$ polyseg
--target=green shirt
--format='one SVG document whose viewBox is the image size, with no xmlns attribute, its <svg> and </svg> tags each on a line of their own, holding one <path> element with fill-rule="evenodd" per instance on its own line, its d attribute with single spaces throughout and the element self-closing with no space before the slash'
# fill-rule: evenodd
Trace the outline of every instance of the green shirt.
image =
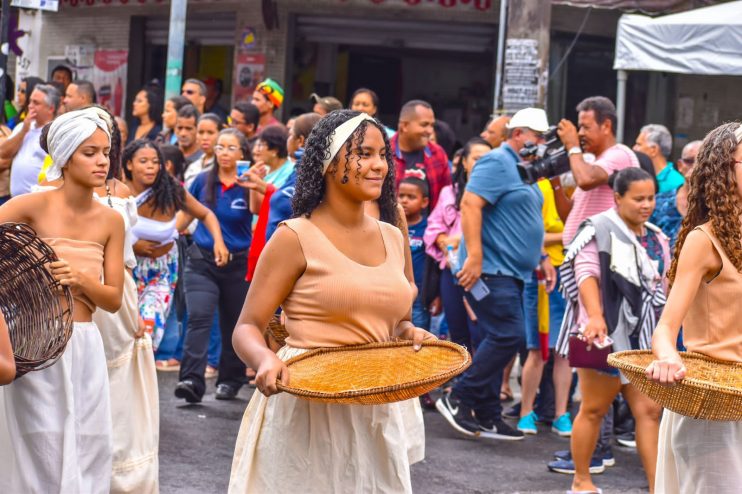
<svg viewBox="0 0 742 494">
<path fill-rule="evenodd" d="M 684 177 L 675 168 L 673 162 L 668 162 L 664 169 L 656 175 L 659 186 L 659 193 L 667 192 L 675 190 L 682 186 L 685 182 Z"/>
</svg>

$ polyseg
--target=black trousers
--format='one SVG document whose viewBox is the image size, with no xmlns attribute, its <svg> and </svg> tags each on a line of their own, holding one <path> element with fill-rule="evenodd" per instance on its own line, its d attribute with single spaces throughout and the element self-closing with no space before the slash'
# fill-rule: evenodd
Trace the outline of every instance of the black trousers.
<svg viewBox="0 0 742 494">
<path fill-rule="evenodd" d="M 232 334 L 242 308 L 250 284 L 245 280 L 246 270 L 246 253 L 236 254 L 226 266 L 220 268 L 216 266 L 211 252 L 199 248 L 194 244 L 189 249 L 184 275 L 188 320 L 180 372 L 180 380 L 188 379 L 192 381 L 199 396 L 203 396 L 206 388 L 204 374 L 206 365 L 210 331 L 215 313 L 218 308 L 222 345 L 217 384 L 227 384 L 236 390 L 246 383 L 246 365 L 237 357 L 232 345 Z"/>
</svg>

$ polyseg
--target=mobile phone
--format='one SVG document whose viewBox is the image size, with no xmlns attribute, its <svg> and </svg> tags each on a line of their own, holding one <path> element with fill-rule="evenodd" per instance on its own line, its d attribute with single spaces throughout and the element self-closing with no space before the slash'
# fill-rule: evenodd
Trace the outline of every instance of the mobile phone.
<svg viewBox="0 0 742 494">
<path fill-rule="evenodd" d="M 480 279 L 471 287 L 470 292 L 476 301 L 480 301 L 484 299 L 488 294 L 489 296 L 490 291 L 485 283 Z"/>
<path fill-rule="evenodd" d="M 597 339 L 593 340 L 593 345 L 597 348 L 602 350 L 612 345 L 613 341 L 609 336 L 605 336 L 602 343 Z"/>
<path fill-rule="evenodd" d="M 238 181 L 248 181 L 246 176 L 251 166 L 251 161 L 245 160 L 240 160 L 236 162 L 237 173 Z"/>
</svg>

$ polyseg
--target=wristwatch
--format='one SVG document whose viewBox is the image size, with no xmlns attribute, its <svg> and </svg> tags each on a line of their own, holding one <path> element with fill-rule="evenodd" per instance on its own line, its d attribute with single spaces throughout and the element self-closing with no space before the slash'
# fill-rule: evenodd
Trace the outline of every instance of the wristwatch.
<svg viewBox="0 0 742 494">
<path fill-rule="evenodd" d="M 571 147 L 568 151 L 568 156 L 571 156 L 575 154 L 582 154 L 583 152 L 580 146 L 573 146 L 575 147 Z"/>
</svg>

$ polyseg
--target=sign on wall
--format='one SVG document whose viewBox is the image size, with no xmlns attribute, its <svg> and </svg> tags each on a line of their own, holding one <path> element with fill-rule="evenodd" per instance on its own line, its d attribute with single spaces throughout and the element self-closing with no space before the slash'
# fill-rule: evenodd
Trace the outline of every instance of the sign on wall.
<svg viewBox="0 0 742 494">
<path fill-rule="evenodd" d="M 250 53 L 244 52 L 237 54 L 237 59 L 235 69 L 235 80 L 233 93 L 234 101 L 246 100 L 249 101 L 255 88 L 265 77 L 265 55 L 262 53 Z"/>
<path fill-rule="evenodd" d="M 96 50 L 94 57 L 94 65 L 92 81 L 96 89 L 99 104 L 103 105 L 109 108 L 114 115 L 124 117 L 125 109 L 126 88 L 128 63 L 128 50 Z"/>
<path fill-rule="evenodd" d="M 502 97 L 504 110 L 509 113 L 517 111 L 524 108 L 536 106 L 538 102 L 539 92 L 539 86 L 540 60 L 538 50 L 538 39 L 508 39 L 506 43 Z"/>
<path fill-rule="evenodd" d="M 11 6 L 14 7 L 52 11 L 58 11 L 59 4 L 59 0 L 11 0 Z"/>
</svg>

